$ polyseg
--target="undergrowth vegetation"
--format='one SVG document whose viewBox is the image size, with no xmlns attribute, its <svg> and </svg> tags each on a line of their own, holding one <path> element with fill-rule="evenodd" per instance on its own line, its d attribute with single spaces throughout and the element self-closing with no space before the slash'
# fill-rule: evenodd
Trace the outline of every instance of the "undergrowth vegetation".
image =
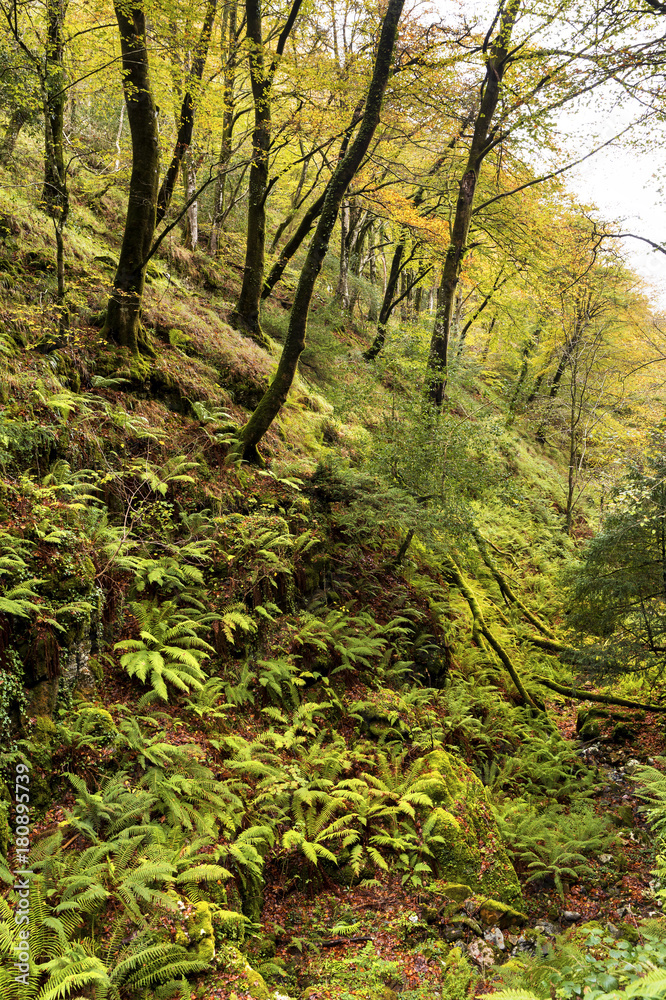
<svg viewBox="0 0 666 1000">
<path fill-rule="evenodd" d="M 344 318 L 333 305 L 314 312 L 301 376 L 266 444 L 270 469 L 237 464 L 228 456 L 239 424 L 260 396 L 276 359 L 224 323 L 225 298 L 206 299 L 203 273 L 232 288 L 231 263 L 164 248 L 154 262 L 144 310 L 153 356 L 129 356 L 100 337 L 98 313 L 113 226 L 86 206 L 87 181 L 74 182 L 73 220 L 65 236 L 81 284 L 72 287 L 72 335 L 57 349 L 49 340 L 55 276 L 44 273 L 42 313 L 27 308 L 36 283 L 17 242 L 3 299 L 0 435 L 0 724 L 3 734 L 0 793 L 0 993 L 6 998 L 139 1000 L 206 993 L 232 973 L 259 1000 L 330 986 L 336 997 L 386 997 L 403 981 L 400 963 L 384 957 L 358 913 L 344 908 L 308 938 L 289 926 L 264 934 L 266 900 L 353 893 L 404 893 L 394 932 L 411 956 L 436 963 L 438 987 L 402 988 L 401 997 L 463 999 L 477 982 L 469 960 L 433 927 L 477 932 L 479 923 L 454 908 L 456 894 L 497 906 L 491 921 L 523 924 L 528 893 L 553 890 L 563 902 L 569 887 L 590 876 L 595 857 L 615 849 L 617 833 L 593 805 L 598 777 L 557 729 L 542 703 L 548 682 L 568 685 L 581 648 L 555 634 L 568 609 L 561 581 L 580 543 L 564 518 L 563 455 L 537 435 L 533 417 L 506 409 L 512 391 L 475 351 L 452 365 L 445 415 L 426 407 L 413 375 L 427 341 L 419 320 L 374 370 L 348 344 Z M 558 997 L 638 996 L 633 980 L 664 961 L 662 940 L 649 931 L 640 945 L 610 944 L 601 931 L 573 940 L 558 957 L 506 975 L 506 1000 Z M 596 575 L 597 555 L 632 516 L 626 543 L 654 541 L 655 485 L 650 479 L 618 495 L 604 535 L 588 550 L 585 580 Z M 29 936 L 22 937 L 16 855 L 14 777 L 29 772 L 31 837 L 21 866 L 30 872 Z M 602 639 L 619 626 L 635 643 L 638 605 L 606 607 Z M 663 773 L 640 773 L 656 831 L 664 827 Z M 32 252 L 49 253 L 51 233 L 38 209 L 24 201 Z M 326 950 L 336 936 L 363 944 L 352 959 Z M 10 962 L 28 940 L 27 981 L 18 982 Z M 312 960 L 304 965 L 278 957 L 276 939 Z M 600 583 L 587 591 L 587 611 L 607 599 Z M 431 925 L 406 906 L 416 900 L 435 911 Z M 644 979 L 644 997 L 661 995 L 657 974 Z M 275 308 L 265 328 L 278 335 L 285 323 Z"/>
</svg>

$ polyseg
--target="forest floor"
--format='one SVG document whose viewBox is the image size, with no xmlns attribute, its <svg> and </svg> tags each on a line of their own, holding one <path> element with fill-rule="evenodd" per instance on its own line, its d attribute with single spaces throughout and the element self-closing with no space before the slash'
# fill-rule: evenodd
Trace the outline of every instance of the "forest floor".
<svg viewBox="0 0 666 1000">
<path fill-rule="evenodd" d="M 370 996 L 388 1000 L 423 1000 L 446 995 L 445 984 L 456 971 L 446 953 L 471 957 L 478 976 L 466 995 L 480 997 L 502 988 L 495 965 L 483 964 L 489 953 L 471 929 L 459 930 L 429 927 L 424 914 L 433 897 L 427 889 L 409 891 L 398 877 L 378 872 L 375 886 L 344 888 L 324 878 L 324 885 L 313 880 L 311 891 L 289 891 L 289 872 L 268 872 L 261 936 L 247 951 L 254 968 L 261 968 L 266 939 L 276 942 L 272 959 L 285 974 L 285 991 L 292 995 L 295 983 L 303 1000 L 335 1000 Z M 593 920 L 608 928 L 635 927 L 641 919 L 662 915 L 653 891 L 654 837 L 647 826 L 637 787 L 630 774 L 638 764 L 651 764 L 666 753 L 666 733 L 663 719 L 654 714 L 637 714 L 631 720 L 633 735 L 622 744 L 613 739 L 614 722 L 600 719 L 600 736 L 586 743 L 577 739 L 576 726 L 579 703 L 549 704 L 549 712 L 564 737 L 576 741 L 583 761 L 596 772 L 598 791 L 594 798 L 595 812 L 609 817 L 618 831 L 611 853 L 589 859 L 590 874 L 582 882 L 565 887 L 563 899 L 554 888 L 535 882 L 524 886 L 524 900 L 528 918 L 526 929 L 513 933 L 504 930 L 506 950 L 497 960 L 526 951 L 525 932 L 538 931 L 540 944 L 557 947 L 557 936 Z M 207 983 L 206 996 L 218 1000 L 252 1000 L 242 974 L 220 973 Z M 474 961 L 474 938 L 481 946 Z M 459 947 L 449 950 L 452 939 Z"/>
</svg>

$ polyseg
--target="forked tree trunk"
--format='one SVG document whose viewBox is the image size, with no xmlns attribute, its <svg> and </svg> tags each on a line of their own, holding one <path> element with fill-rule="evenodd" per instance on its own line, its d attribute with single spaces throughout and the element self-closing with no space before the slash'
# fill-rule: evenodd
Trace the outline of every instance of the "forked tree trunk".
<svg viewBox="0 0 666 1000">
<path fill-rule="evenodd" d="M 384 94 L 389 74 L 394 43 L 404 0 L 388 0 L 387 7 L 378 44 L 373 76 L 369 87 L 365 110 L 359 130 L 347 153 L 337 166 L 327 188 L 325 202 L 302 269 L 291 313 L 289 327 L 275 377 L 246 425 L 240 432 L 237 453 L 247 459 L 256 457 L 256 447 L 279 412 L 286 399 L 294 378 L 300 356 L 305 346 L 308 311 L 314 287 L 328 249 L 330 239 L 343 198 L 366 153 L 378 123 Z"/>
<path fill-rule="evenodd" d="M 454 220 L 438 293 L 437 309 L 431 342 L 427 371 L 428 394 L 434 404 L 439 407 L 443 400 L 447 376 L 448 352 L 456 293 L 466 251 L 475 193 L 481 166 L 485 157 L 495 144 L 496 140 L 491 128 L 499 100 L 502 80 L 511 57 L 509 47 L 512 32 L 519 11 L 521 0 L 510 0 L 501 16 L 497 34 L 490 48 L 479 110 L 476 119 L 465 171 L 459 183 L 459 191 Z"/>
<path fill-rule="evenodd" d="M 144 9 L 141 3 L 135 2 L 130 6 L 120 0 L 113 1 L 120 34 L 123 76 L 123 87 L 132 141 L 132 164 L 126 220 L 118 266 L 114 281 L 114 287 L 108 303 L 104 332 L 108 340 L 137 354 L 141 340 L 140 312 L 145 280 L 145 267 L 155 231 L 159 173 L 159 140 L 156 109 L 151 90 Z"/>
</svg>

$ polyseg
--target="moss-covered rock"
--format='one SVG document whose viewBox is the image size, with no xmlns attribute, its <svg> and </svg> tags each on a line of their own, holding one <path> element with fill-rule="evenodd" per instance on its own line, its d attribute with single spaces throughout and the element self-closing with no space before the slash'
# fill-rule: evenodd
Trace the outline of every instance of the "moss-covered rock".
<svg viewBox="0 0 666 1000">
<path fill-rule="evenodd" d="M 252 1000 L 273 1000 L 273 997 L 261 975 L 253 969 L 243 954 L 234 945 L 226 944 L 220 949 L 219 964 L 224 971 L 241 978 L 244 982 L 236 984 L 239 991 L 244 991 L 249 994 Z"/>
<path fill-rule="evenodd" d="M 9 823 L 9 815 L 11 807 L 11 795 L 5 782 L 0 781 L 0 853 L 4 858 L 8 858 L 11 839 L 11 831 Z"/>
<path fill-rule="evenodd" d="M 245 931 L 246 919 L 242 913 L 235 911 L 214 906 L 212 909 L 212 919 L 216 940 L 221 941 L 228 941 L 239 945 L 243 943 L 245 938 Z"/>
<path fill-rule="evenodd" d="M 641 935 L 638 929 L 634 926 L 626 922 L 623 922 L 618 925 L 618 929 L 620 934 L 620 938 L 627 941 L 631 944 L 634 945 L 638 944 L 641 939 Z"/>
<path fill-rule="evenodd" d="M 526 923 L 526 916 L 521 912 L 508 905 L 493 899 L 488 899 L 483 901 L 480 907 L 480 917 L 482 922 L 489 926 L 497 926 L 503 929 L 514 925 L 521 926 Z"/>
<path fill-rule="evenodd" d="M 587 741 L 596 739 L 600 736 L 601 730 L 601 722 L 607 719 L 610 713 L 606 710 L 601 708 L 588 706 L 580 709 L 577 714 L 576 731 L 580 739 Z"/>
<path fill-rule="evenodd" d="M 473 895 L 473 890 L 469 885 L 456 883 L 446 883 L 440 887 L 444 895 L 455 902 L 461 903 L 466 899 Z"/>
<path fill-rule="evenodd" d="M 437 876 L 450 880 L 450 884 L 465 885 L 475 893 L 499 900 L 511 906 L 520 906 L 522 902 L 520 885 L 512 864 L 502 843 L 498 827 L 483 784 L 464 763 L 443 750 L 437 750 L 428 755 L 429 770 L 418 783 L 419 790 L 427 794 L 433 803 L 434 813 L 431 829 L 432 846 Z"/>
<path fill-rule="evenodd" d="M 195 912 L 188 917 L 186 927 L 190 942 L 190 949 L 199 961 L 211 962 L 216 954 L 212 912 L 210 904 L 204 900 L 195 905 Z"/>
<path fill-rule="evenodd" d="M 635 826 L 635 820 L 633 811 L 628 804 L 620 804 L 610 815 L 612 821 L 615 826 L 620 827 L 631 828 Z"/>
</svg>

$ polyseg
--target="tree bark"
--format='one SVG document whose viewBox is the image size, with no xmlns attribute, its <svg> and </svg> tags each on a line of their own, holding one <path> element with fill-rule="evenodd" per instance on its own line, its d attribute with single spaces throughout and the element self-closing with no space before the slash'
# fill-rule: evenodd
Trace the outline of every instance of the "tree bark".
<svg viewBox="0 0 666 1000">
<path fill-rule="evenodd" d="M 159 139 L 156 108 L 151 91 L 144 10 L 142 3 L 135 2 L 130 6 L 120 0 L 115 0 L 114 7 L 120 34 L 123 76 L 123 87 L 132 141 L 132 167 L 125 227 L 113 291 L 109 299 L 104 332 L 108 340 L 138 354 L 141 339 L 140 312 L 145 280 L 145 267 L 155 231 L 159 173 Z"/>
<path fill-rule="evenodd" d="M 246 0 L 246 31 L 250 46 L 249 54 L 250 74 L 254 108 L 253 151 L 249 181 L 246 252 L 242 286 L 237 305 L 231 316 L 232 325 L 252 337 L 262 346 L 267 347 L 268 343 L 259 323 L 259 312 L 264 273 L 266 216 L 265 204 L 268 192 L 268 174 L 271 137 L 271 88 L 277 64 L 301 6 L 302 0 L 294 0 L 289 16 L 281 33 L 270 67 L 265 67 L 262 25 L 261 0 Z"/>
<path fill-rule="evenodd" d="M 597 703 L 637 709 L 643 711 L 660 713 L 666 711 L 666 706 L 642 703 L 619 697 L 588 692 L 575 688 L 565 686 L 543 677 L 535 675 L 533 679 L 538 683 L 558 693 L 575 700 L 591 701 Z"/>
<path fill-rule="evenodd" d="M 64 121 L 66 98 L 64 64 L 64 23 L 69 0 L 46 0 L 46 27 L 45 72 L 43 81 L 45 124 L 45 147 L 44 180 L 42 199 L 46 211 L 64 227 L 69 211 L 69 203 L 66 179 L 66 167 L 64 157 Z"/>
<path fill-rule="evenodd" d="M 413 272 L 410 272 L 409 280 L 404 284 L 400 295 L 394 298 L 400 276 L 405 276 L 405 269 L 414 256 L 413 252 L 407 258 L 403 259 L 405 239 L 403 235 L 395 251 L 378 320 L 376 336 L 371 346 L 363 355 L 364 359 L 369 361 L 374 360 L 384 347 L 389 319 L 395 307 L 409 295 L 416 284 L 431 270 L 432 266 L 422 269 L 412 276 Z"/>
<path fill-rule="evenodd" d="M 227 170 L 231 155 L 231 147 L 234 123 L 236 62 L 237 52 L 237 0 L 231 0 L 225 11 L 222 30 L 222 50 L 226 55 L 223 89 L 224 106 L 222 132 L 218 165 L 218 171 L 214 195 L 212 222 L 209 244 L 209 252 L 214 255 L 217 251 L 219 232 L 224 215 L 224 208 Z"/>
<path fill-rule="evenodd" d="M 476 118 L 472 140 L 464 173 L 459 183 L 459 191 L 450 241 L 443 268 L 438 294 L 438 301 L 427 369 L 427 389 L 430 400 L 439 408 L 443 400 L 447 377 L 448 351 L 456 292 L 466 251 L 475 193 L 481 166 L 485 157 L 494 145 L 494 132 L 490 129 L 498 105 L 503 77 L 510 62 L 509 46 L 512 32 L 519 11 L 521 0 L 510 0 L 501 16 L 498 30 L 489 52 L 479 111 Z"/>
<path fill-rule="evenodd" d="M 189 206 L 186 213 L 186 223 L 185 244 L 187 249 L 196 250 L 198 243 L 198 203 L 196 199 L 191 201 L 197 190 L 197 167 L 191 150 L 187 150 L 184 159 L 183 167 L 184 177 L 185 201 Z"/>
<path fill-rule="evenodd" d="M 256 447 L 279 412 L 286 399 L 294 378 L 300 356 L 305 346 L 308 313 L 314 286 L 326 255 L 341 203 L 354 176 L 361 165 L 377 126 L 390 69 L 395 38 L 404 0 L 388 0 L 378 45 L 372 79 L 369 88 L 363 116 L 358 132 L 344 157 L 338 164 L 328 185 L 324 205 L 302 269 L 292 309 L 287 335 L 275 377 L 245 427 L 241 430 L 236 453 L 247 459 L 256 456 Z"/>
<path fill-rule="evenodd" d="M 313 202 L 305 213 L 295 233 L 285 245 L 279 255 L 277 260 L 271 269 L 264 283 L 261 295 L 262 300 L 269 297 L 273 289 L 282 276 L 287 265 L 305 239 L 321 212 L 324 204 L 327 188 L 323 193 Z"/>
<path fill-rule="evenodd" d="M 182 101 L 177 130 L 177 137 L 170 165 L 165 175 L 158 197 L 156 223 L 161 222 L 167 211 L 172 198 L 182 160 L 191 146 L 193 130 L 195 107 L 194 89 L 201 81 L 207 58 L 217 5 L 217 0 L 207 0 L 207 6 L 200 36 L 195 51 L 194 59 L 188 75 L 186 92 Z"/>
<path fill-rule="evenodd" d="M 404 232 L 395 248 L 385 291 L 377 323 L 376 335 L 371 346 L 363 355 L 364 359 L 370 361 L 375 359 L 384 346 L 387 326 L 393 307 L 392 303 L 402 269 L 402 263 L 405 247 L 405 237 Z"/>
</svg>

